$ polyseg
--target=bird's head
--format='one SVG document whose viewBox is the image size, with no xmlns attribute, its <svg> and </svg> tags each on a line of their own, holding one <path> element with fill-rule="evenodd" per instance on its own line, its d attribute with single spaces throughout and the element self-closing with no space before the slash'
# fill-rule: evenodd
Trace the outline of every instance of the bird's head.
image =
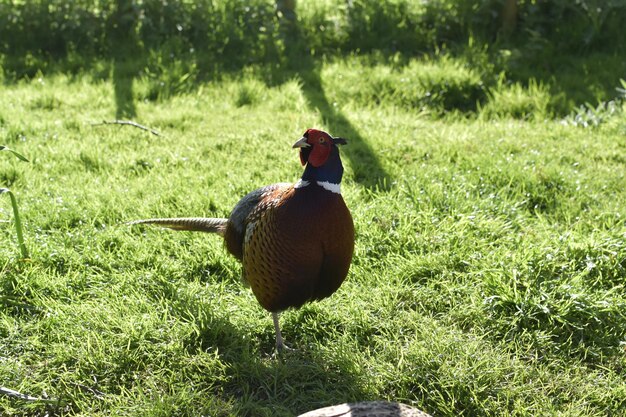
<svg viewBox="0 0 626 417">
<path fill-rule="evenodd" d="M 300 157 L 302 165 L 306 165 L 307 163 L 316 168 L 325 164 L 329 158 L 336 145 L 343 145 L 348 143 L 344 138 L 334 138 L 329 134 L 327 132 L 315 129 L 309 129 L 302 135 L 304 136 L 293 145 L 293 148 L 300 148 Z"/>
</svg>

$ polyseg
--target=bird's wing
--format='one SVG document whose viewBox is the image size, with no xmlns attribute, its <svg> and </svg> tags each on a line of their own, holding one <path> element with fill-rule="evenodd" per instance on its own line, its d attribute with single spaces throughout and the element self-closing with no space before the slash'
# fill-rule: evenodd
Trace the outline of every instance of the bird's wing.
<svg viewBox="0 0 626 417">
<path fill-rule="evenodd" d="M 233 209 L 229 217 L 224 238 L 229 252 L 239 260 L 243 260 L 244 244 L 246 231 L 250 232 L 254 226 L 249 226 L 250 223 L 254 223 L 260 214 L 269 207 L 266 203 L 269 198 L 282 190 L 286 190 L 292 186 L 292 184 L 286 183 L 276 183 L 255 190 L 249 193 L 240 200 Z"/>
<path fill-rule="evenodd" d="M 279 189 L 289 188 L 293 184 L 285 183 L 277 183 L 259 188 L 249 193 L 240 200 L 233 209 L 229 217 L 229 222 L 238 234 L 244 235 L 249 217 L 253 212 L 261 207 L 263 199 L 272 194 Z"/>
</svg>

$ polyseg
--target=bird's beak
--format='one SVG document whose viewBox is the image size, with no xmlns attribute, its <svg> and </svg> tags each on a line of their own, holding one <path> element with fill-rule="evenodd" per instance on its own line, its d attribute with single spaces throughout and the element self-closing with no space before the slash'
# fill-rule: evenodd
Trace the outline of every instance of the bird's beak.
<svg viewBox="0 0 626 417">
<path fill-rule="evenodd" d="M 297 142 L 293 144 L 292 148 L 303 148 L 310 147 L 311 145 L 307 143 L 307 138 L 305 137 L 301 137 Z"/>
</svg>

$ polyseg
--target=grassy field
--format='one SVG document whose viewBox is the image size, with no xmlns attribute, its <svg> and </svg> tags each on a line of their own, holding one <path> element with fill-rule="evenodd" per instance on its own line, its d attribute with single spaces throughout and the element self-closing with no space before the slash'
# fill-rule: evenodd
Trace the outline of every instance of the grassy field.
<svg viewBox="0 0 626 417">
<path fill-rule="evenodd" d="M 548 84 L 503 83 L 488 90 L 471 67 L 451 59 L 411 60 L 400 67 L 348 57 L 326 62 L 319 72 L 283 74 L 270 82 L 262 71 L 251 70 L 169 93 L 170 85 L 149 77 L 45 76 L 0 85 L 0 142 L 26 155 L 30 164 L 0 152 L 0 186 L 10 187 L 17 197 L 31 259 L 19 260 L 9 199 L 0 200 L 0 255 L 0 385 L 47 401 L 26 401 L 0 395 L 1 415 L 166 416 L 290 416 L 334 403 L 378 399 L 404 401 L 437 416 L 616 416 L 626 414 L 626 185 L 626 124 L 621 101 L 561 119 L 550 112 L 553 95 Z M 281 315 L 286 341 L 297 350 L 278 358 L 273 356 L 274 336 L 271 319 L 239 280 L 240 268 L 216 236 L 127 227 L 125 221 L 154 216 L 227 216 L 238 199 L 253 188 L 274 182 L 298 180 L 302 170 L 296 153 L 290 146 L 307 127 L 318 127 L 351 140 L 342 150 L 346 174 L 342 191 L 356 223 L 356 252 L 348 280 L 332 298 Z M 160 131 L 160 137 L 129 126 L 94 125 L 117 117 L 130 119 Z M 455 96 L 479 105 L 469 110 L 455 104 Z"/>
</svg>

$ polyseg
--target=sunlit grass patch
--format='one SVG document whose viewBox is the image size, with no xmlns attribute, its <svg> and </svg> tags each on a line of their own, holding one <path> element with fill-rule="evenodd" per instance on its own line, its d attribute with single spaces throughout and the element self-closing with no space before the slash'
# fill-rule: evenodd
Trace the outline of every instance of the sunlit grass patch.
<svg viewBox="0 0 626 417">
<path fill-rule="evenodd" d="M 152 78 L 138 74 L 132 78 L 134 121 L 158 130 L 159 136 L 128 126 L 93 124 L 116 118 L 115 79 L 45 77 L 2 87 L 0 141 L 27 154 L 32 163 L 22 164 L 15 158 L 0 158 L 0 179 L 19 192 L 20 212 L 33 260 L 18 263 L 13 245 L 0 245 L 0 376 L 3 386 L 38 397 L 62 399 L 54 405 L 0 397 L 0 409 L 4 414 L 147 415 L 290 416 L 333 403 L 378 399 L 401 400 L 437 415 L 618 415 L 624 411 L 625 273 L 625 209 L 623 128 L 617 113 L 590 130 L 551 119 L 544 87 L 499 86 L 503 96 L 489 95 L 476 71 L 456 59 L 385 62 L 379 56 L 371 59 L 344 58 L 320 64 L 320 92 L 310 92 L 316 74 L 282 73 L 271 83 L 259 67 L 151 97 Z M 360 137 L 341 150 L 346 171 L 342 191 L 354 217 L 357 235 L 355 256 L 347 282 L 330 298 L 281 315 L 285 336 L 296 352 L 275 359 L 272 321 L 240 280 L 240 265 L 226 253 L 218 236 L 126 227 L 125 221 L 151 216 L 227 216 L 240 197 L 256 187 L 278 181 L 296 181 L 303 169 L 291 145 L 307 127 L 321 127 L 344 137 L 349 128 Z M 411 101 L 429 88 L 443 87 L 451 86 L 428 111 Z M 476 117 L 451 102 L 478 94 L 484 114 Z M 376 161 L 388 177 L 362 181 L 354 175 L 377 176 L 364 161 Z M 1 242 L 12 242 L 13 229 L 1 225 Z M 0 209 L 2 218 L 12 217 L 8 204 Z"/>
<path fill-rule="evenodd" d="M 489 91 L 487 103 L 482 108 L 480 114 L 488 119 L 502 117 L 511 117 L 521 119 L 536 118 L 540 120 L 544 119 L 550 116 L 550 93 L 547 87 L 534 80 L 530 80 L 529 85 L 525 87 L 519 83 L 508 83 L 501 81 Z"/>
</svg>

